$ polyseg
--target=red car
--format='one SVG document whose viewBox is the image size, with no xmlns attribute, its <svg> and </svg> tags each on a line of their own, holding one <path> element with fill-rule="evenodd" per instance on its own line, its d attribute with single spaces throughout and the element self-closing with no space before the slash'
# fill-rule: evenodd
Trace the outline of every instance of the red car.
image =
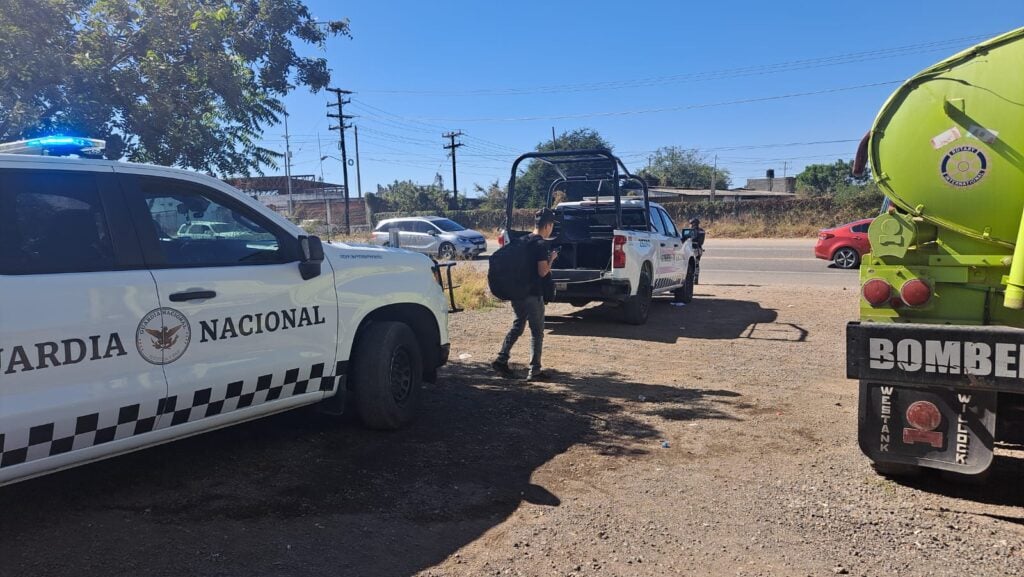
<svg viewBox="0 0 1024 577">
<path fill-rule="evenodd" d="M 817 258 L 832 261 L 837 268 L 850 269 L 858 267 L 862 256 L 870 252 L 871 248 L 867 232 L 873 219 L 864 219 L 833 228 L 820 230 L 814 251 Z"/>
</svg>

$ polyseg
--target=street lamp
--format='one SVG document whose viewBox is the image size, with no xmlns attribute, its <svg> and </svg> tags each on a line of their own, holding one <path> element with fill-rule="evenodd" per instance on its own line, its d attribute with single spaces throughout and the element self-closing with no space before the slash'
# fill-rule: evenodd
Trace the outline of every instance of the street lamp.
<svg viewBox="0 0 1024 577">
<path fill-rule="evenodd" d="M 331 155 L 324 155 L 320 157 L 321 179 L 321 189 L 324 195 L 328 237 L 328 242 L 330 242 L 331 230 L 331 210 L 330 201 L 327 195 L 326 188 L 324 187 L 323 168 L 322 162 L 329 158 L 335 159 L 340 161 L 341 159 Z M 347 189 L 345 192 L 347 197 Z"/>
</svg>

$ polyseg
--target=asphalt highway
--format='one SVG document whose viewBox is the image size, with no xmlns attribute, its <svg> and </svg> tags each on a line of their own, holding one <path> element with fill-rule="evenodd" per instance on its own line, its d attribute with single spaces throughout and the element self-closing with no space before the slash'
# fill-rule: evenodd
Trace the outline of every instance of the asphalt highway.
<svg viewBox="0 0 1024 577">
<path fill-rule="evenodd" d="M 858 270 L 844 270 L 835 268 L 831 263 L 814 257 L 813 250 L 816 239 L 715 239 L 709 232 L 701 267 L 701 284 L 712 285 L 783 285 L 806 286 L 839 286 L 853 288 L 858 286 Z"/>
</svg>

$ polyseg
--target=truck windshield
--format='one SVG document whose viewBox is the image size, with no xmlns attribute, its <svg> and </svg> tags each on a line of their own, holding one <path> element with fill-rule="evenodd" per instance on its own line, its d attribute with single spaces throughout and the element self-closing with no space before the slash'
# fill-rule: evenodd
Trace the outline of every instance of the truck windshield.
<svg viewBox="0 0 1024 577">
<path fill-rule="evenodd" d="M 616 222 L 614 209 L 610 206 L 601 209 L 584 207 L 580 208 L 562 208 L 562 222 L 585 221 L 591 225 L 603 225 L 609 227 L 614 227 Z M 622 224 L 624 228 L 629 229 L 646 230 L 646 223 L 642 209 L 622 209 Z"/>
</svg>

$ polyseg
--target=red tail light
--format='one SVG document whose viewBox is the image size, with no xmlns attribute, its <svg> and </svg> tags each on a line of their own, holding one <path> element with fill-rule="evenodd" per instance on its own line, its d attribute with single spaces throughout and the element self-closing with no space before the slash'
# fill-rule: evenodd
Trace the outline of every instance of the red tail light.
<svg viewBox="0 0 1024 577">
<path fill-rule="evenodd" d="M 505 231 L 501 231 L 498 236 L 497 240 L 499 245 L 499 247 L 501 247 L 505 246 L 506 242 L 506 238 L 507 232 Z"/>
<path fill-rule="evenodd" d="M 939 449 L 943 447 L 943 435 L 941 431 L 936 431 L 942 421 L 941 413 L 936 405 L 927 401 L 916 401 L 909 406 L 906 412 L 907 423 L 913 428 L 905 428 L 903 432 L 903 443 L 908 444 L 924 443 L 930 445 L 934 448 Z"/>
<path fill-rule="evenodd" d="M 626 264 L 626 255 L 624 249 L 627 239 L 625 236 L 619 235 L 615 235 L 613 239 L 613 268 L 624 268 Z"/>
<path fill-rule="evenodd" d="M 822 240 L 827 240 L 835 237 L 836 236 L 832 233 L 823 231 L 819 233 L 819 239 Z"/>
<path fill-rule="evenodd" d="M 900 290 L 900 297 L 906 305 L 913 307 L 918 307 L 924 305 L 930 300 L 932 293 L 931 287 L 925 282 L 919 279 L 912 279 L 903 284 Z"/>
<path fill-rule="evenodd" d="M 885 280 L 876 278 L 868 281 L 862 286 L 862 294 L 866 301 L 873 306 L 877 307 L 889 302 L 891 294 L 892 288 Z"/>
</svg>

